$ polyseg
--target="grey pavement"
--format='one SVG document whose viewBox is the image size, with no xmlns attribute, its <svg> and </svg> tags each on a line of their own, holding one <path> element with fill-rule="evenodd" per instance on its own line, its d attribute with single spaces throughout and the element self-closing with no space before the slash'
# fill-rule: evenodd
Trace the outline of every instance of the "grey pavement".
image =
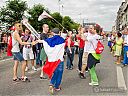
<svg viewBox="0 0 128 96">
<path fill-rule="evenodd" d="M 77 69 L 77 65 L 78 61 L 77 55 L 75 55 L 74 64 L 74 68 L 75 69 L 71 70 L 64 69 L 64 72 L 62 84 L 62 90 L 59 92 L 55 92 L 55 95 L 69 95 L 67 96 L 73 95 L 77 95 L 90 96 L 88 95 L 106 96 L 110 95 L 111 96 L 126 96 L 128 95 L 127 90 L 121 90 L 123 89 L 118 87 L 117 72 L 117 66 L 119 65 L 114 64 L 114 61 L 115 59 L 109 51 L 108 47 L 106 46 L 107 42 L 105 42 L 105 49 L 102 55 L 101 63 L 96 66 L 97 73 L 99 80 L 100 85 L 96 87 L 89 86 L 90 78 L 90 76 L 88 72 L 86 75 L 87 79 L 80 79 L 78 75 Z M 14 60 L 10 59 L 8 60 L 7 60 L 0 62 L 0 96 L 16 96 L 18 95 L 27 96 L 25 95 L 29 96 L 34 95 L 32 96 L 50 95 L 48 91 L 48 88 L 49 80 L 40 80 L 39 75 L 40 75 L 40 71 L 35 72 L 31 70 L 31 64 L 29 64 L 30 69 L 29 72 L 26 72 L 28 77 L 31 79 L 31 82 L 17 82 L 17 83 L 12 81 L 13 62 L 13 61 Z M 126 86 L 127 86 L 128 82 L 127 77 L 127 71 L 128 67 L 126 67 L 121 70 L 123 70 L 123 74 Z M 18 74 L 20 77 L 21 68 L 21 64 L 19 64 Z M 65 64 L 66 66 L 66 63 Z"/>
</svg>

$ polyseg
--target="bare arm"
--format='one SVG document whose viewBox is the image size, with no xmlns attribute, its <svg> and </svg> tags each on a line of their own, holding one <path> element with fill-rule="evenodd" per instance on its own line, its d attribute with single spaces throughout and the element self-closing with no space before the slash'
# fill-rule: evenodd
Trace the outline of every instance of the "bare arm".
<svg viewBox="0 0 128 96">
<path fill-rule="evenodd" d="M 32 43 L 26 42 L 22 42 L 22 41 L 18 33 L 14 33 L 14 38 L 22 45 L 28 45 Z"/>
<path fill-rule="evenodd" d="M 71 42 L 70 38 L 68 38 L 68 48 L 70 52 L 71 53 L 72 53 L 71 48 L 70 46 Z"/>
<path fill-rule="evenodd" d="M 128 30 L 127 32 L 123 31 L 122 34 L 127 35 L 128 35 Z"/>
<path fill-rule="evenodd" d="M 38 43 L 43 43 L 43 40 L 37 40 Z"/>
</svg>

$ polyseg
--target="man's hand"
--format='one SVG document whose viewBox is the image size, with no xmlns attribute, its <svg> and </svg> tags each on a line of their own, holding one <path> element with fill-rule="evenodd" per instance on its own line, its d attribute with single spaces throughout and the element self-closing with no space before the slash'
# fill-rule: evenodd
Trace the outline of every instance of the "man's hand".
<svg viewBox="0 0 128 96">
<path fill-rule="evenodd" d="M 32 44 L 32 45 L 36 45 L 38 42 L 37 41 L 33 41 Z"/>
<path fill-rule="evenodd" d="M 43 40 L 37 40 L 38 43 L 43 43 Z"/>
</svg>

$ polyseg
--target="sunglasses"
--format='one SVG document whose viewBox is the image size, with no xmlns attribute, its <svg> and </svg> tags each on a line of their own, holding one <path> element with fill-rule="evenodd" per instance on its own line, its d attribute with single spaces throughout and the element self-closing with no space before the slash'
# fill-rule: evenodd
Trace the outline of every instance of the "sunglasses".
<svg viewBox="0 0 128 96">
<path fill-rule="evenodd" d="M 22 27 L 22 25 L 17 25 L 18 27 Z"/>
</svg>

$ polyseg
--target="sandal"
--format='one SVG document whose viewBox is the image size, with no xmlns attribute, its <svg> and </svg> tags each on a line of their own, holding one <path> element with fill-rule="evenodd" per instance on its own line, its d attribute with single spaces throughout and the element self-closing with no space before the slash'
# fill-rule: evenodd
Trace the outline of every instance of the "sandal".
<svg viewBox="0 0 128 96">
<path fill-rule="evenodd" d="M 22 79 L 18 77 L 15 79 L 12 80 L 16 82 L 21 80 Z"/>
<path fill-rule="evenodd" d="M 30 82 L 30 78 L 29 80 L 25 75 L 25 77 L 20 79 L 24 82 Z"/>
</svg>

